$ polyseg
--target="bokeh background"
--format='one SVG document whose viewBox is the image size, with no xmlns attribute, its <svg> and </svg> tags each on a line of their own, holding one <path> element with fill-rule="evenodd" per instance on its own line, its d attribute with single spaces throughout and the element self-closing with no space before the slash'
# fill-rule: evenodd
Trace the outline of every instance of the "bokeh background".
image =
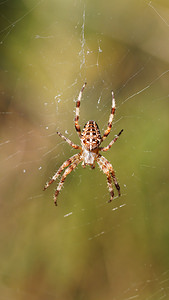
<svg viewBox="0 0 169 300">
<path fill-rule="evenodd" d="M 0 3 L 0 183 L 0 291 L 1 299 L 13 300 L 28 299 L 90 300 L 169 299 L 169 175 L 168 170 L 169 118 L 169 0 L 157 1 L 118 1 L 83 1 L 71 0 L 67 1 L 5 0 Z M 98 170 L 84 169 L 80 166 L 68 176 L 58 199 L 58 208 L 53 205 L 53 193 L 58 183 L 53 183 L 47 191 L 42 191 L 45 183 L 54 173 L 62 162 L 77 152 L 56 135 L 56 130 L 60 131 L 75 143 L 80 143 L 74 128 L 75 100 L 85 80 L 88 84 L 81 103 L 80 122 L 82 126 L 90 119 L 94 119 L 99 125 L 101 132 L 106 128 L 111 106 L 111 89 L 115 92 L 117 108 L 112 132 L 104 143 L 106 146 L 123 127 L 124 132 L 110 150 L 103 155 L 112 163 L 123 193 L 119 199 L 115 190 L 115 200 L 108 205 L 109 195 L 105 175 Z"/>
</svg>

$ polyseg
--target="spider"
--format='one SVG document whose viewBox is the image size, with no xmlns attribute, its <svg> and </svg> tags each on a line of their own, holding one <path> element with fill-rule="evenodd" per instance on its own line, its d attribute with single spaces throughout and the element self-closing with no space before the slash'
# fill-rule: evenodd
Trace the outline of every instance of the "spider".
<svg viewBox="0 0 169 300">
<path fill-rule="evenodd" d="M 59 132 L 56 133 L 71 146 L 75 149 L 80 149 L 80 152 L 74 155 L 64 162 L 53 176 L 50 181 L 46 183 L 43 190 L 45 190 L 56 180 L 63 170 L 67 167 L 62 176 L 55 192 L 54 197 L 54 202 L 57 206 L 57 198 L 60 191 L 68 174 L 74 170 L 81 161 L 84 168 L 88 164 L 93 170 L 95 167 L 95 162 L 97 162 L 100 168 L 107 177 L 108 188 L 110 193 L 110 198 L 109 203 L 113 200 L 114 193 L 112 183 L 112 178 L 119 195 L 120 197 L 120 187 L 115 176 L 115 173 L 112 166 L 108 160 L 98 152 L 109 150 L 116 141 L 123 131 L 123 128 L 108 145 L 109 146 L 104 147 L 100 147 L 101 143 L 105 140 L 111 131 L 112 123 L 115 111 L 115 100 L 113 91 L 112 93 L 112 106 L 107 128 L 102 137 L 99 128 L 96 122 L 92 120 L 88 121 L 81 132 L 79 121 L 80 103 L 82 96 L 86 83 L 84 83 L 76 102 L 75 128 L 80 138 L 81 146 L 74 144 L 71 140 L 64 136 Z"/>
</svg>

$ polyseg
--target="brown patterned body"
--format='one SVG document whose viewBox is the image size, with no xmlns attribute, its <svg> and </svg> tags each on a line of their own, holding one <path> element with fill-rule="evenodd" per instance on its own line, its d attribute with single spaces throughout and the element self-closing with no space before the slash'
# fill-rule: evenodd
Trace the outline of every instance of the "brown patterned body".
<svg viewBox="0 0 169 300">
<path fill-rule="evenodd" d="M 100 146 L 101 142 L 101 136 L 99 128 L 96 122 L 91 120 L 87 122 L 84 127 L 81 136 L 81 142 L 82 146 L 83 146 L 89 151 L 90 151 L 94 150 Z"/>
</svg>

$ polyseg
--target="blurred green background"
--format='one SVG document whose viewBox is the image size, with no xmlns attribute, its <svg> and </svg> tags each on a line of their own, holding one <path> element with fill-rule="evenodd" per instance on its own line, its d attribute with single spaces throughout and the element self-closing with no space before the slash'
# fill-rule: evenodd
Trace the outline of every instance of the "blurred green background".
<svg viewBox="0 0 169 300">
<path fill-rule="evenodd" d="M 153 300 L 169 299 L 169 175 L 168 171 L 169 121 L 169 7 L 168 0 L 158 1 L 79 1 L 75 0 L 63 1 L 8 0 L 0 2 L 0 63 L 1 67 L 0 80 L 0 204 L 0 291 L 1 299 L 14 300 L 22 299 L 103 300 L 149 299 Z M 102 133 L 106 127 L 111 107 L 111 89 L 115 92 L 117 108 L 113 128 L 104 145 L 108 144 L 123 127 L 124 131 L 116 143 L 104 156 L 112 163 L 123 193 L 119 199 L 115 190 L 115 200 L 108 205 L 109 195 L 105 176 L 97 168 L 93 170 L 79 166 L 66 180 L 58 199 L 58 208 L 53 205 L 53 193 L 58 183 L 53 183 L 45 193 L 42 191 L 45 183 L 55 172 L 64 161 L 77 152 L 56 135 L 56 130 L 60 131 L 75 143 L 79 143 L 78 137 L 74 129 L 75 100 L 85 80 L 88 84 L 83 95 L 80 114 L 81 127 L 90 119 L 94 119 L 98 124 Z"/>
</svg>

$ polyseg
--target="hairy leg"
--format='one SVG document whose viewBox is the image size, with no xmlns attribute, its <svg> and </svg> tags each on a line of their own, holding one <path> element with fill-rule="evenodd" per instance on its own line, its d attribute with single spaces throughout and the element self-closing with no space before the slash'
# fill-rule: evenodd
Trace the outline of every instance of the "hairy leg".
<svg viewBox="0 0 169 300">
<path fill-rule="evenodd" d="M 110 200 L 107 202 L 111 202 L 113 199 L 114 193 L 113 189 L 111 176 L 109 170 L 104 162 L 100 159 L 98 159 L 97 162 L 100 168 L 104 173 L 105 175 L 106 173 L 107 179 L 108 187 L 110 194 Z"/>
<path fill-rule="evenodd" d="M 69 166 L 68 167 L 65 171 L 61 178 L 57 188 L 54 195 L 54 202 L 57 207 L 57 198 L 59 193 L 61 189 L 68 174 L 70 174 L 77 166 L 81 161 L 82 160 L 78 159 L 75 161 Z"/>
<path fill-rule="evenodd" d="M 115 173 L 113 168 L 109 161 L 103 156 L 101 155 L 99 155 L 98 160 L 101 164 L 105 165 L 111 175 L 113 179 L 113 181 L 118 192 L 119 197 L 120 195 L 120 187 L 115 176 Z"/>
<path fill-rule="evenodd" d="M 78 160 L 80 160 L 81 154 L 79 153 L 77 154 L 76 154 L 64 162 L 58 170 L 54 175 L 49 182 L 45 183 L 47 184 L 45 185 L 43 190 L 46 190 L 49 186 L 51 184 L 55 181 L 56 181 L 56 180 L 63 170 L 75 161 Z"/>
<path fill-rule="evenodd" d="M 111 114 L 110 114 L 107 128 L 104 133 L 103 138 L 102 136 L 102 141 L 106 139 L 106 138 L 109 134 L 112 126 L 113 119 L 115 112 L 115 101 L 114 94 L 112 91 L 112 103 Z"/>
<path fill-rule="evenodd" d="M 79 123 L 80 107 L 80 103 L 82 96 L 83 91 L 86 85 L 86 84 L 85 82 L 79 94 L 78 98 L 76 102 L 76 108 L 75 123 L 75 128 L 79 136 L 81 136 L 81 131 Z"/>
<path fill-rule="evenodd" d="M 61 134 L 60 132 L 56 132 L 60 137 L 66 141 L 69 145 L 75 149 L 81 149 L 81 147 L 75 144 L 69 139 Z"/>
<path fill-rule="evenodd" d="M 123 131 L 123 129 L 117 134 L 119 135 L 115 136 L 115 138 L 110 142 L 108 146 L 104 147 L 100 147 L 100 149 L 98 150 L 103 151 L 108 151 L 111 147 L 117 140 Z"/>
</svg>

